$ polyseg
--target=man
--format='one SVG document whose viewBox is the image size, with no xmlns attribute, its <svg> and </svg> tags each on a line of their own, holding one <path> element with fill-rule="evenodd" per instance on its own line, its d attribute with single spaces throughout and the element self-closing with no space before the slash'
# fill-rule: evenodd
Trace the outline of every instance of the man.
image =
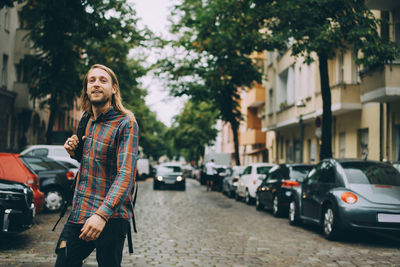
<svg viewBox="0 0 400 267">
<path fill-rule="evenodd" d="M 215 167 L 214 159 L 211 159 L 211 161 L 207 163 L 206 164 L 206 179 L 207 191 L 212 190 L 214 181 L 215 171 L 216 165 Z"/>
<path fill-rule="evenodd" d="M 90 116 L 85 131 L 85 135 L 82 139 L 83 150 L 78 150 L 79 142 L 78 136 L 74 135 L 66 140 L 64 147 L 71 157 L 81 159 L 81 165 L 77 178 L 71 213 L 60 236 L 56 250 L 57 256 L 56 267 L 67 267 L 82 266 L 82 262 L 96 247 L 96 257 L 99 267 L 107 267 L 120 266 L 125 237 L 129 228 L 129 220 L 133 214 L 131 203 L 132 197 L 131 193 L 134 183 L 134 171 L 138 150 L 138 125 L 132 113 L 123 107 L 117 78 L 113 71 L 105 66 L 97 64 L 91 67 L 84 80 L 81 98 L 82 108 L 86 115 Z"/>
</svg>

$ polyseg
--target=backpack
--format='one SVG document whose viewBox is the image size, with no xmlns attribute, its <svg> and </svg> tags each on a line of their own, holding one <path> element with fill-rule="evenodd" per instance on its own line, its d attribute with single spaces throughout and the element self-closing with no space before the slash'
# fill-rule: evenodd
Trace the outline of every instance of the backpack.
<svg viewBox="0 0 400 267">
<path fill-rule="evenodd" d="M 84 113 L 79 123 L 77 131 L 77 135 L 79 140 L 78 146 L 75 152 L 75 157 L 71 157 L 81 162 L 83 151 L 83 142 L 82 138 L 85 134 L 86 127 L 89 121 L 90 115 L 86 113 Z M 132 222 L 133 228 L 135 233 L 137 233 L 135 217 L 134 210 L 137 196 L 138 186 L 135 180 L 134 188 L 133 186 L 132 190 L 132 194 L 133 198 L 130 206 L 132 213 Z M 66 199 L 60 212 L 59 218 L 51 230 L 54 231 L 56 227 L 65 214 L 68 207 L 71 203 L 73 199 L 69 200 Z M 127 234 L 129 253 L 131 254 L 133 253 L 133 249 L 131 231 L 130 223 Z M 76 186 L 77 176 L 79 172 L 77 172 L 73 183 L 71 187 L 72 192 L 74 192 Z M 136 180 L 137 170 L 137 161 L 134 170 L 133 178 Z"/>
</svg>

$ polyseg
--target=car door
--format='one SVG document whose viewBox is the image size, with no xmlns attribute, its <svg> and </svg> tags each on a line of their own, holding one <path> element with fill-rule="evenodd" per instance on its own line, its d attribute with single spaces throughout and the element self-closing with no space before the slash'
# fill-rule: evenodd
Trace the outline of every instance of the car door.
<svg viewBox="0 0 400 267">
<path fill-rule="evenodd" d="M 240 178 L 238 185 L 238 189 L 237 189 L 240 196 L 244 196 L 245 195 L 245 191 L 247 186 L 247 182 L 251 177 L 252 170 L 252 166 L 248 166 L 244 171 L 241 177 Z"/>
<path fill-rule="evenodd" d="M 315 173 L 311 179 L 307 181 L 305 190 L 303 192 L 303 207 L 304 215 L 315 221 L 319 221 L 323 202 L 328 191 L 334 186 L 335 180 L 335 173 L 333 165 L 328 161 L 322 161 L 318 166 Z"/>
<path fill-rule="evenodd" d="M 268 178 L 266 182 L 265 205 L 268 207 L 272 207 L 272 205 L 273 197 L 276 191 L 278 183 L 280 183 L 281 179 L 282 179 L 279 167 L 271 170 L 268 176 Z"/>
<path fill-rule="evenodd" d="M 301 203 L 302 201 L 301 210 L 301 214 L 306 217 L 308 218 L 312 218 L 313 216 L 313 204 L 314 200 L 312 198 L 317 190 L 318 190 L 318 187 L 317 182 L 321 173 L 321 163 L 320 163 L 312 170 L 310 172 L 306 180 L 303 182 L 302 186 L 302 190 Z"/>
</svg>

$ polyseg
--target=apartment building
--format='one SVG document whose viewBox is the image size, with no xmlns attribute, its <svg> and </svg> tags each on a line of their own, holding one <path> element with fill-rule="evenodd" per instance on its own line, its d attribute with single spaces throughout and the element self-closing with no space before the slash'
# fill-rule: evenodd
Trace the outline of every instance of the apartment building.
<svg viewBox="0 0 400 267">
<path fill-rule="evenodd" d="M 396 105 L 400 95 L 400 67 L 399 62 L 394 62 L 390 65 L 368 70 L 359 70 L 353 59 L 354 55 L 348 51 L 337 51 L 336 56 L 328 61 L 329 76 L 332 98 L 331 108 L 333 117 L 332 124 L 332 148 L 333 156 L 339 158 L 366 158 L 376 160 L 400 160 L 400 106 Z M 266 79 L 263 83 L 266 90 L 265 118 L 262 122 L 262 129 L 267 132 L 267 148 L 269 152 L 269 161 L 274 163 L 291 162 L 301 162 L 314 163 L 319 161 L 319 153 L 321 132 L 322 106 L 319 77 L 318 62 L 314 62 L 310 65 L 304 64 L 302 58 L 293 59 L 289 50 L 282 52 L 275 51 L 266 53 L 265 70 Z M 380 31 L 397 42 L 400 35 L 399 23 L 400 5 L 397 1 L 369 1 L 370 9 L 378 9 L 374 14 L 387 18 L 392 22 Z"/>
<path fill-rule="evenodd" d="M 15 4 L 16 6 L 12 8 L 6 7 L 0 9 L 0 102 L 1 109 L 0 116 L 0 151 L 20 151 L 25 145 L 46 143 L 46 132 L 49 116 L 49 110 L 40 108 L 40 101 L 37 99 L 32 99 L 29 90 L 28 84 L 30 80 L 29 69 L 26 63 L 27 58 L 33 55 L 32 42 L 25 36 L 29 33 L 25 27 L 23 18 L 20 15 L 22 4 Z M 75 100 L 74 108 L 71 110 L 67 107 L 64 113 L 57 117 L 55 125 L 53 129 L 57 136 L 63 139 L 66 132 L 70 132 L 77 127 L 80 117 L 80 113 L 77 108 L 79 103 Z"/>
</svg>

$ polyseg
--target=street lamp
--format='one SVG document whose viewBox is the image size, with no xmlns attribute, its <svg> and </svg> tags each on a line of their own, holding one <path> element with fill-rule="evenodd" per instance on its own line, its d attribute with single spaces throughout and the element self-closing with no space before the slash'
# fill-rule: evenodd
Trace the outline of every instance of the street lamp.
<svg viewBox="0 0 400 267">
<path fill-rule="evenodd" d="M 302 114 L 300 114 L 299 117 L 300 136 L 300 163 L 303 163 L 303 151 L 304 133 L 304 126 L 302 116 Z M 296 107 L 301 108 L 305 107 L 306 105 L 303 99 L 301 97 L 296 103 Z"/>
</svg>

